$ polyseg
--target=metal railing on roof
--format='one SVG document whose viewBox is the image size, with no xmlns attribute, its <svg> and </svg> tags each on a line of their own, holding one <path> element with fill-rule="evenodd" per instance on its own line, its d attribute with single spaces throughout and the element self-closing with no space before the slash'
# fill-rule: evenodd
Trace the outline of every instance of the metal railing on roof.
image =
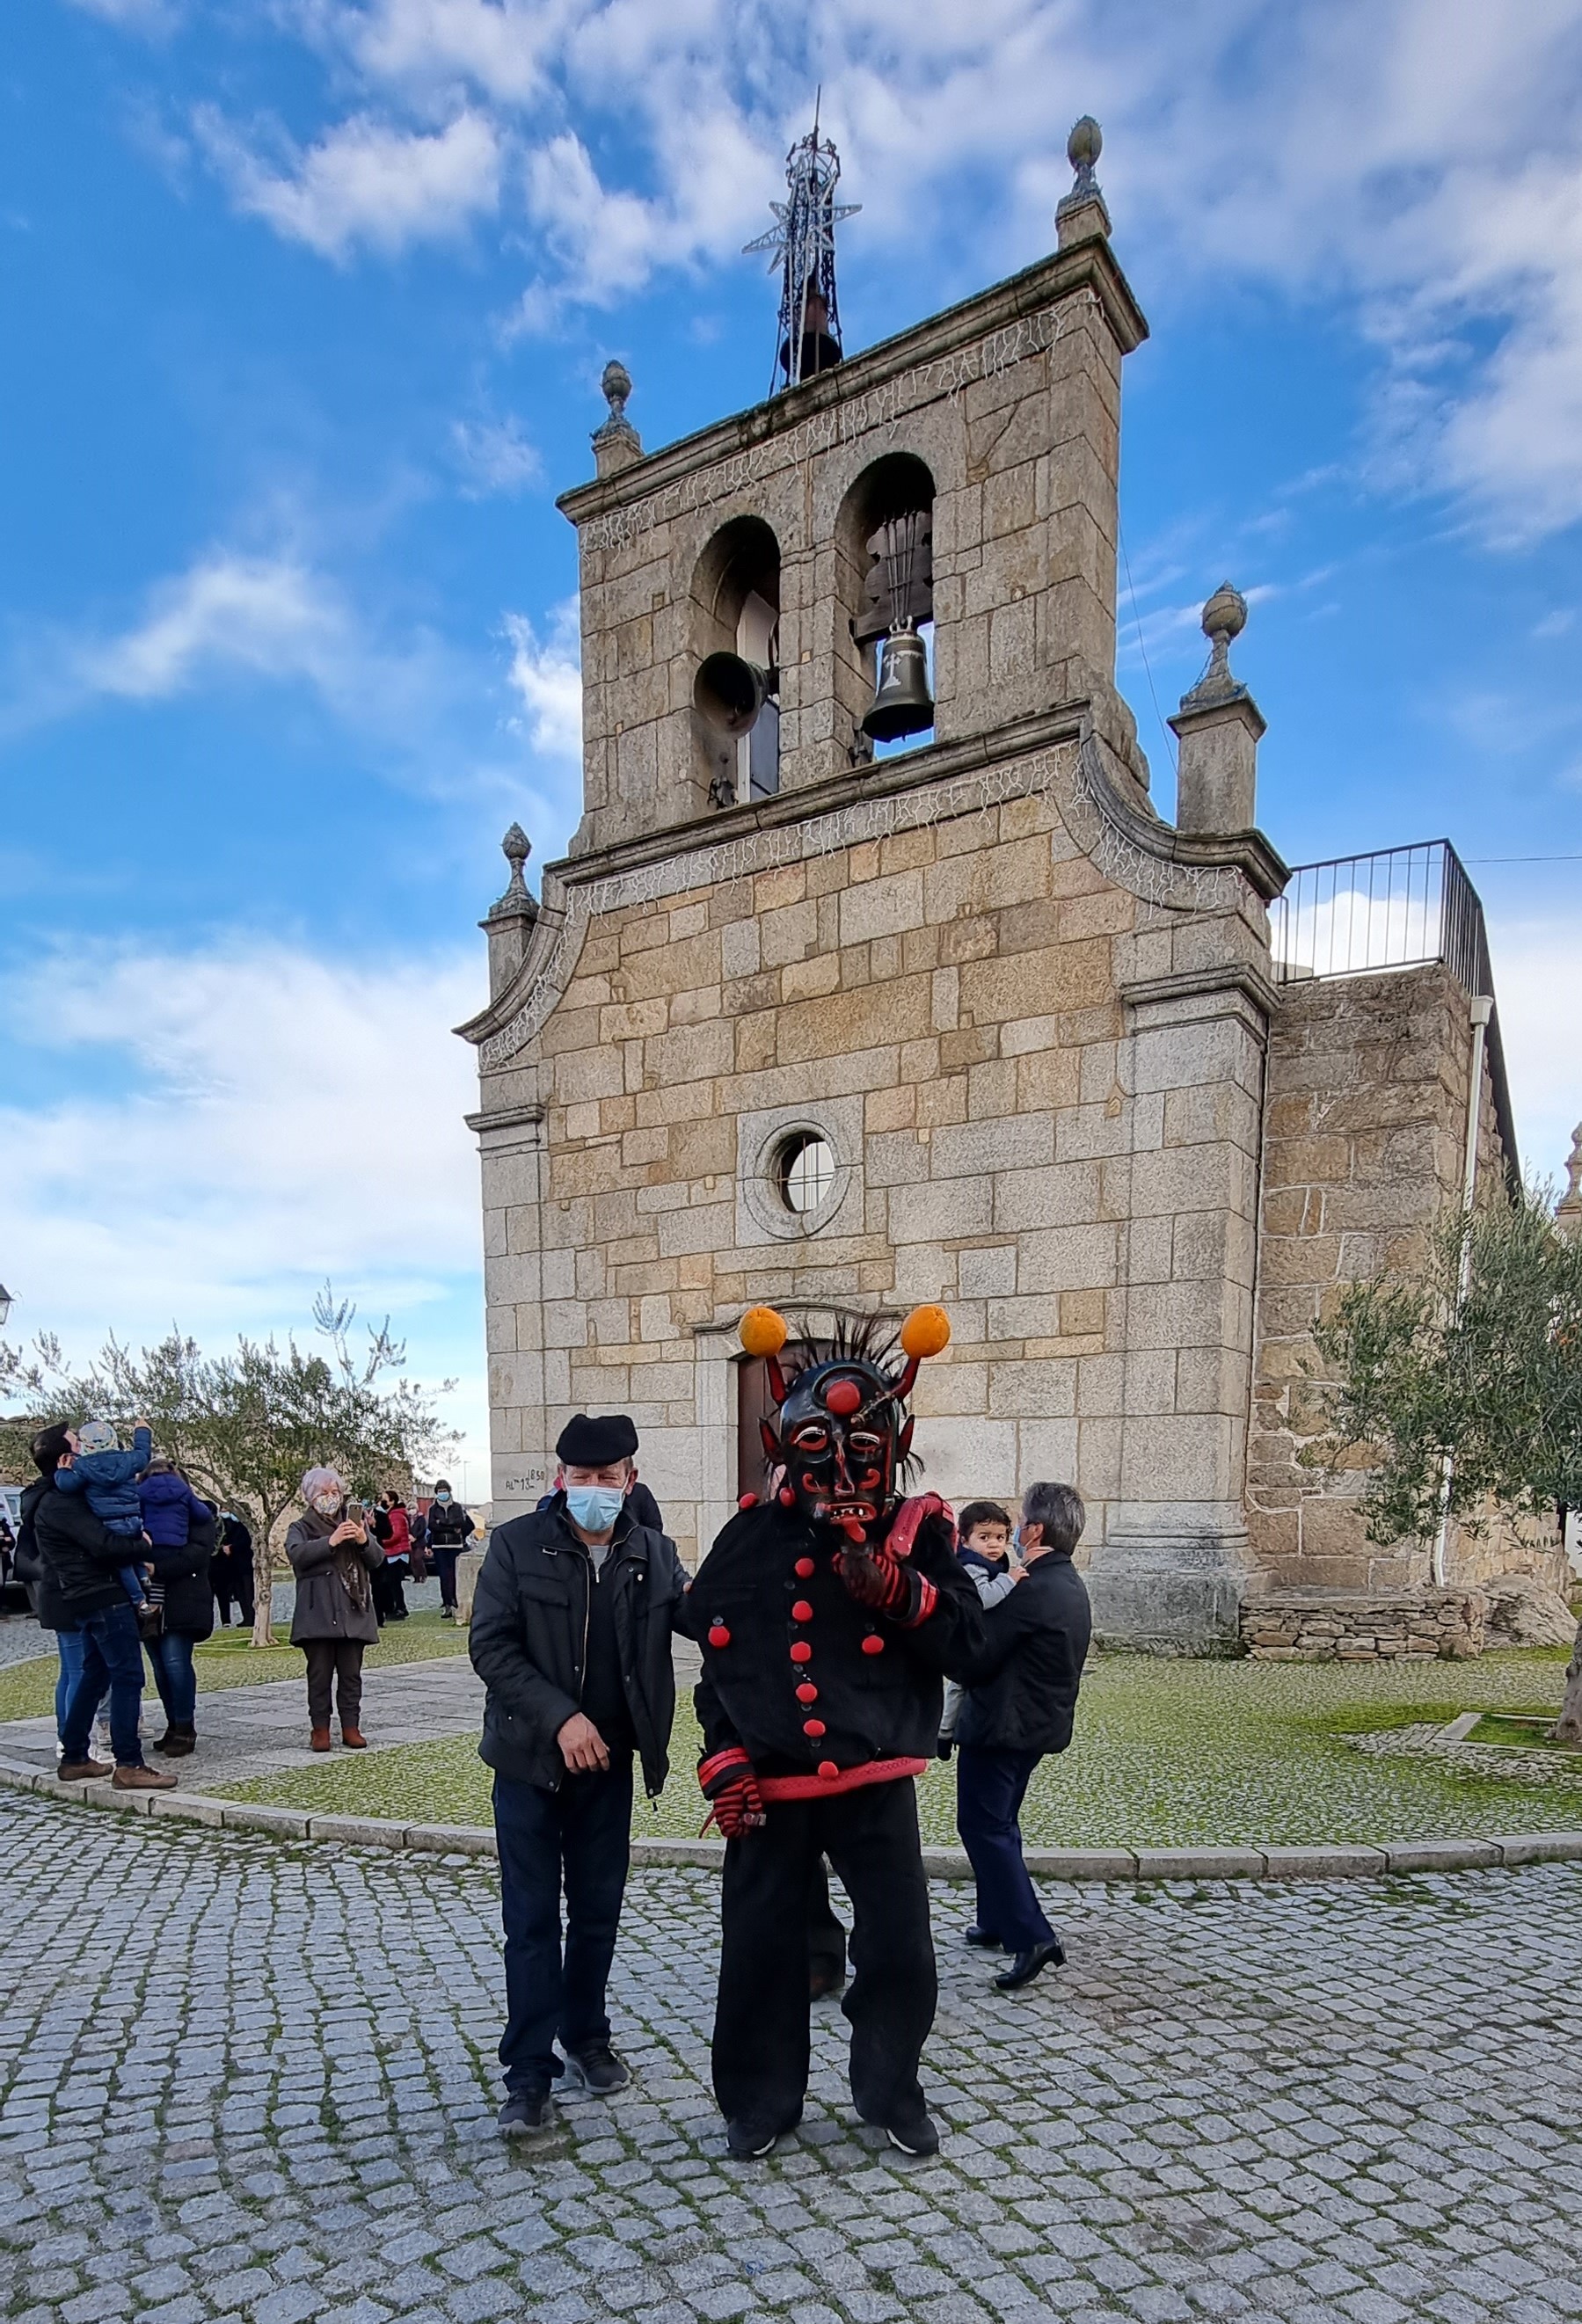
<svg viewBox="0 0 1582 2324">
<path fill-rule="evenodd" d="M 1482 902 L 1451 843 L 1440 840 L 1296 867 L 1270 912 L 1272 973 L 1279 984 L 1444 964 L 1469 996 L 1494 998 L 1492 967 Z M 1490 1027 L 1488 1051 L 1491 1081 L 1509 1173 L 1517 1173 L 1514 1125 L 1496 1010 Z"/>
</svg>

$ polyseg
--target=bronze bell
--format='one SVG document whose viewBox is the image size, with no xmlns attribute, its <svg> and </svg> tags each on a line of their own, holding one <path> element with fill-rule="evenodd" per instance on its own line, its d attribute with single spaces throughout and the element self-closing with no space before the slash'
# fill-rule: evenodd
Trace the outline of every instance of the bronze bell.
<svg viewBox="0 0 1582 2324">
<path fill-rule="evenodd" d="M 922 639 L 910 621 L 894 625 L 883 641 L 874 698 L 862 723 L 862 731 L 875 742 L 890 742 L 930 729 L 934 724 L 935 706 L 929 689 L 926 651 Z"/>
</svg>

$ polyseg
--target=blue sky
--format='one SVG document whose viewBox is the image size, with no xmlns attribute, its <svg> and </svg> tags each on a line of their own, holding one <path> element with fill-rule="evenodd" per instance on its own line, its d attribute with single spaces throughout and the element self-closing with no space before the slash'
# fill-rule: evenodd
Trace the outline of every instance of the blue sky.
<svg viewBox="0 0 1582 2324">
<path fill-rule="evenodd" d="M 1169 811 L 1166 714 L 1202 665 L 1196 609 L 1227 574 L 1253 600 L 1235 663 L 1264 710 L 1260 820 L 1291 862 L 1448 834 L 1485 897 L 1526 1161 L 1558 1173 L 1582 1103 L 1582 0 L 923 0 L 904 13 L 873 0 L 22 0 L 0 60 L 0 1274 L 17 1296 L 12 1337 L 52 1326 L 80 1350 L 103 1334 L 300 1327 L 323 1277 L 405 1332 L 416 1370 L 462 1379 L 454 1413 L 481 1445 L 481 1334 L 469 1054 L 448 1031 L 483 995 L 481 915 L 504 881 L 498 835 L 520 816 L 541 861 L 560 852 L 577 816 L 573 539 L 552 497 L 588 474 L 602 364 L 619 353 L 637 382 L 630 412 L 651 448 L 763 394 L 772 353 L 773 284 L 738 247 L 760 229 L 817 82 L 859 215 L 842 231 L 842 309 L 849 349 L 870 343 L 1047 250 L 1072 118 L 1097 115 L 1115 244 L 1154 330 L 1126 373 L 1121 673 Z"/>
</svg>

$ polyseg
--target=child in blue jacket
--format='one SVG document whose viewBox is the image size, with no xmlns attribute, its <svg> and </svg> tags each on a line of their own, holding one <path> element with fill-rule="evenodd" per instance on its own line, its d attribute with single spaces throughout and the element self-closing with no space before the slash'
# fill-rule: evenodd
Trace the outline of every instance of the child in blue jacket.
<svg viewBox="0 0 1582 2324">
<path fill-rule="evenodd" d="M 70 1467 L 56 1468 L 53 1482 L 64 1492 L 85 1491 L 90 1508 L 110 1534 L 127 1537 L 128 1563 L 117 1569 L 117 1578 L 143 1625 L 153 1616 L 142 1563 L 133 1562 L 130 1545 L 143 1541 L 143 1522 L 137 1478 L 147 1469 L 152 1454 L 152 1431 L 145 1423 L 134 1427 L 132 1450 L 120 1451 L 116 1429 L 108 1421 L 92 1420 L 67 1434 L 74 1454 Z"/>
</svg>

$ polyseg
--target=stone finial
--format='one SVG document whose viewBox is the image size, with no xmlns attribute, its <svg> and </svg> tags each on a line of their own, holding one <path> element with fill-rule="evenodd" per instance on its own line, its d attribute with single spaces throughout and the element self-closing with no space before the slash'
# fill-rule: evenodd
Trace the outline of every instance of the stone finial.
<svg viewBox="0 0 1582 2324">
<path fill-rule="evenodd" d="M 1247 617 L 1246 600 L 1228 580 L 1221 583 L 1204 605 L 1200 625 L 1210 644 L 1210 659 L 1200 678 L 1183 699 L 1183 705 L 1226 699 L 1244 691 L 1230 670 L 1228 657 L 1230 644 L 1244 629 Z"/>
<path fill-rule="evenodd" d="M 1111 220 L 1094 171 L 1103 147 L 1102 133 L 1096 121 L 1086 114 L 1073 125 L 1068 140 L 1067 153 L 1074 172 L 1073 187 L 1057 207 L 1057 245 L 1062 250 L 1085 241 L 1108 238 Z"/>
<path fill-rule="evenodd" d="M 1228 659 L 1230 643 L 1244 628 L 1247 613 L 1246 599 L 1226 580 L 1213 593 L 1203 608 L 1202 627 L 1211 644 L 1208 664 L 1198 682 L 1182 698 L 1177 714 L 1169 722 L 1179 741 L 1177 826 L 1184 832 L 1221 835 L 1252 830 L 1255 820 L 1256 751 L 1266 726 L 1247 688 L 1234 677 Z"/>
<path fill-rule="evenodd" d="M 1568 1189 L 1558 1205 L 1555 1222 L 1558 1230 L 1569 1240 L 1582 1235 L 1582 1123 L 1578 1123 L 1573 1133 L 1572 1150 L 1567 1166 Z"/>
<path fill-rule="evenodd" d="M 539 904 L 525 886 L 524 867 L 531 852 L 531 843 L 519 823 L 513 822 L 501 841 L 502 849 L 511 868 L 507 887 L 480 925 L 488 938 L 490 995 L 495 997 L 509 985 L 523 960 L 539 913 Z"/>
<path fill-rule="evenodd" d="M 643 457 L 642 439 L 625 414 L 626 402 L 634 389 L 628 369 L 617 359 L 612 358 L 606 365 L 601 381 L 601 390 L 610 408 L 607 420 L 592 435 L 597 475 L 602 477 L 620 471 Z"/>
</svg>

